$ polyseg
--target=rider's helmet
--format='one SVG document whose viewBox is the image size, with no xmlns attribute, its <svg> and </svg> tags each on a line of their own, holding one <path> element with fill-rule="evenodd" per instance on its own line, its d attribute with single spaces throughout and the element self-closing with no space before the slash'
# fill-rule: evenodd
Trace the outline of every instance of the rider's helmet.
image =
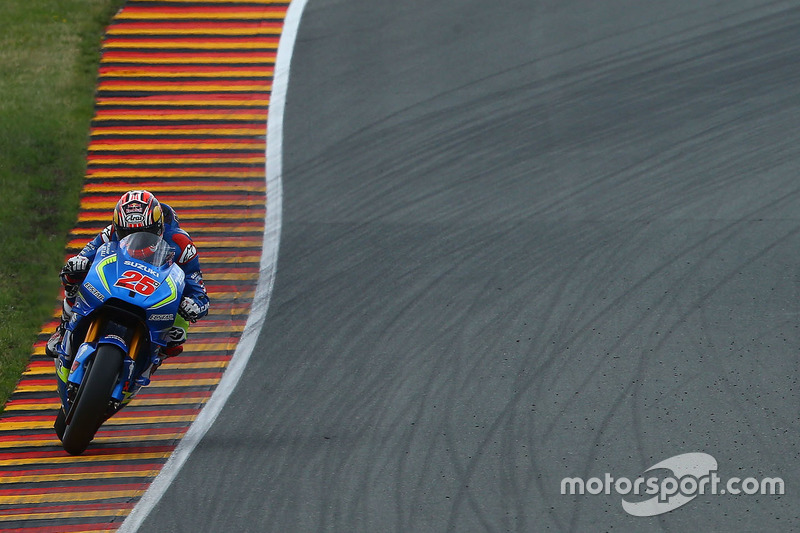
<svg viewBox="0 0 800 533">
<path fill-rule="evenodd" d="M 162 209 L 160 204 L 153 194 L 145 190 L 127 191 L 119 200 L 114 209 L 113 216 L 113 226 L 118 238 L 121 239 L 133 233 L 144 231 L 162 237 L 164 230 L 164 226 Z"/>
</svg>

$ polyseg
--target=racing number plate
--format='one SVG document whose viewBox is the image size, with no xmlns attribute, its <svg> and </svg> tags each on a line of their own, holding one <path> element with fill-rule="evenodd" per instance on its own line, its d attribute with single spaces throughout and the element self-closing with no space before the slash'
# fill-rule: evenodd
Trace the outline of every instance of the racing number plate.
<svg viewBox="0 0 800 533">
<path fill-rule="evenodd" d="M 114 285 L 147 296 L 151 296 L 160 283 L 152 278 L 140 272 L 133 270 L 126 270 Z"/>
</svg>

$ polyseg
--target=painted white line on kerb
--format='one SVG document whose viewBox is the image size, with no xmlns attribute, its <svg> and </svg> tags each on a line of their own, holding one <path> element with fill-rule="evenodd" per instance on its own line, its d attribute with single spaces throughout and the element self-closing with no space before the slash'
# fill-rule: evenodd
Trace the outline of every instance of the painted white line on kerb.
<svg viewBox="0 0 800 533">
<path fill-rule="evenodd" d="M 138 529 L 166 491 L 190 455 L 217 417 L 237 384 L 252 353 L 266 317 L 275 278 L 282 220 L 282 146 L 283 122 L 291 59 L 299 25 L 307 0 L 292 0 L 285 18 L 277 55 L 267 121 L 267 143 L 266 166 L 267 200 L 264 236 L 259 278 L 249 316 L 237 347 L 227 368 L 214 393 L 178 445 L 164 467 L 118 530 L 123 533 L 133 533 Z"/>
</svg>

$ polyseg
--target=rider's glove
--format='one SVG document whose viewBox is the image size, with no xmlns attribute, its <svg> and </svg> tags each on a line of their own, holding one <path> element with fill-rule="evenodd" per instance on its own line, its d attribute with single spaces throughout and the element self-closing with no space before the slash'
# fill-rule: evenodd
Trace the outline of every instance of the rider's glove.
<svg viewBox="0 0 800 533">
<path fill-rule="evenodd" d="M 81 255 L 77 255 L 68 259 L 61 271 L 60 276 L 63 283 L 68 285 L 77 284 L 85 277 L 88 272 L 90 264 L 89 258 Z"/>
<path fill-rule="evenodd" d="M 197 321 L 202 311 L 200 305 L 191 298 L 187 297 L 184 297 L 179 307 L 178 312 L 181 317 L 193 323 Z"/>
</svg>

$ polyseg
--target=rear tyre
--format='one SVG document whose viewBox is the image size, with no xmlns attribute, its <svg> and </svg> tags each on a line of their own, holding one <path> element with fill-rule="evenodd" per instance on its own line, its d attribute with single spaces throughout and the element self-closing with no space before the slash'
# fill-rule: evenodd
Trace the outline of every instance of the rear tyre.
<svg viewBox="0 0 800 533">
<path fill-rule="evenodd" d="M 93 361 L 90 365 L 78 390 L 75 401 L 72 406 L 69 421 L 63 433 L 62 443 L 64 450 L 73 455 L 79 455 L 85 451 L 107 414 L 112 392 L 117 383 L 121 371 L 124 354 L 122 350 L 116 346 L 103 344 L 99 347 Z"/>
</svg>

